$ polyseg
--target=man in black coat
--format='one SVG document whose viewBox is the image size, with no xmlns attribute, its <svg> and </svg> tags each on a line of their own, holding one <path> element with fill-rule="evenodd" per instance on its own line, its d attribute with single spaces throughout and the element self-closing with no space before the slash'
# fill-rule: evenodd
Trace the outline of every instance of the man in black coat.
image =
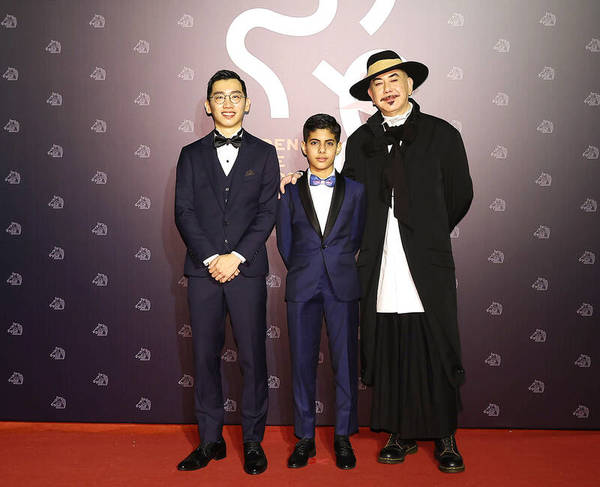
<svg viewBox="0 0 600 487">
<path fill-rule="evenodd" d="M 394 51 L 383 51 L 370 57 L 367 63 L 367 76 L 351 87 L 350 93 L 359 100 L 372 101 L 379 111 L 348 138 L 343 175 L 365 184 L 367 203 L 366 225 L 357 264 L 362 288 L 360 329 L 361 333 L 361 373 L 363 382 L 374 387 L 371 428 L 389 432 L 389 440 L 378 456 L 381 463 L 401 463 L 406 455 L 417 451 L 416 439 L 435 439 L 435 454 L 442 472 L 460 472 L 465 468 L 454 437 L 460 405 L 459 388 L 464 381 L 457 321 L 456 287 L 450 233 L 469 209 L 473 194 L 465 150 L 459 132 L 447 122 L 421 112 L 418 104 L 408 97 L 428 76 L 428 68 L 421 63 L 403 60 Z"/>
</svg>

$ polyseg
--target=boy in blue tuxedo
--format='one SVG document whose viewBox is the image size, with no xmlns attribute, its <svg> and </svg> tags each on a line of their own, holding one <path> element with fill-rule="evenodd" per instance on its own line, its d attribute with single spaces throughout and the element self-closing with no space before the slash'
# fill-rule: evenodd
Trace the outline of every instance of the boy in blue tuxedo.
<svg viewBox="0 0 600 487">
<path fill-rule="evenodd" d="M 336 421 L 334 443 L 337 466 L 342 469 L 354 468 L 356 461 L 348 436 L 358 431 L 357 411 L 358 301 L 361 296 L 355 256 L 360 246 L 364 223 L 365 200 L 363 185 L 345 178 L 334 170 L 334 158 L 341 151 L 340 135 L 341 129 L 335 118 L 325 114 L 318 114 L 310 117 L 304 124 L 302 150 L 309 163 L 309 170 L 281 196 L 277 216 L 277 241 L 279 251 L 288 270 L 286 285 L 287 314 L 292 366 L 295 426 L 295 433 L 299 439 L 288 461 L 288 468 L 305 467 L 309 458 L 315 456 L 315 388 L 322 320 L 325 316 L 336 386 Z"/>
</svg>

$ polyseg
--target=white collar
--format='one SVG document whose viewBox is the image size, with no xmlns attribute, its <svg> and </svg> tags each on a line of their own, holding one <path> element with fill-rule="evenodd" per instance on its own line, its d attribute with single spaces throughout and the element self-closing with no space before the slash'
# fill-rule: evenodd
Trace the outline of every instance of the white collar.
<svg viewBox="0 0 600 487">
<path fill-rule="evenodd" d="M 403 114 L 392 117 L 386 116 L 382 114 L 384 122 L 388 124 L 388 126 L 398 126 L 404 124 L 405 122 L 412 112 L 413 105 L 409 102 L 410 107 L 408 111 Z"/>
</svg>

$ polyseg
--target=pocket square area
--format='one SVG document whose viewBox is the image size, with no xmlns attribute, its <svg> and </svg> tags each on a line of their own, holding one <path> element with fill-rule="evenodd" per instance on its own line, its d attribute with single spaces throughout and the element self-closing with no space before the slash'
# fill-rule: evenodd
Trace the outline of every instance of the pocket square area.
<svg viewBox="0 0 600 487">
<path fill-rule="evenodd" d="M 255 172 L 251 169 L 250 169 L 245 172 L 245 177 L 254 176 L 255 174 Z"/>
</svg>

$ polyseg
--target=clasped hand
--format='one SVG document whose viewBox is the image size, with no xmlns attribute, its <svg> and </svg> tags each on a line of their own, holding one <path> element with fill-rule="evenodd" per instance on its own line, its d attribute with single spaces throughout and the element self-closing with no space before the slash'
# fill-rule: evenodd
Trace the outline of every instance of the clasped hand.
<svg viewBox="0 0 600 487">
<path fill-rule="evenodd" d="M 233 280 L 239 273 L 238 265 L 242 262 L 235 254 L 229 253 L 231 254 L 223 254 L 218 256 L 211 261 L 208 268 L 209 272 L 214 279 L 221 283 Z"/>
</svg>

